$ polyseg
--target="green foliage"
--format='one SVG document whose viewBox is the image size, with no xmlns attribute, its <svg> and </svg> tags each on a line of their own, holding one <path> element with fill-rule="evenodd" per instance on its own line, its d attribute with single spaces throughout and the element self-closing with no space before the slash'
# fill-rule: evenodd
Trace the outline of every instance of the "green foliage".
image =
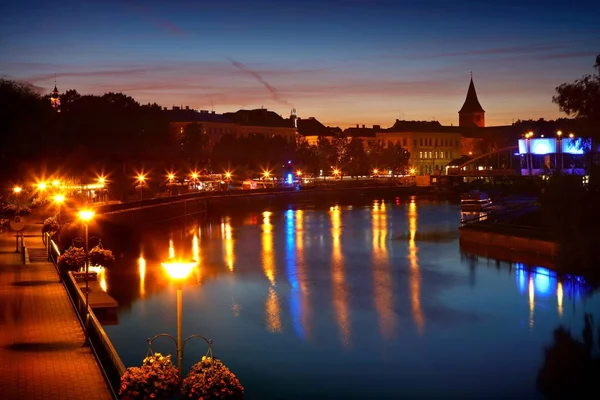
<svg viewBox="0 0 600 400">
<path fill-rule="evenodd" d="M 164 356 L 160 353 L 156 353 L 151 356 L 145 358 L 141 367 L 129 367 L 121 378 L 121 384 L 119 392 L 119 398 L 129 400 L 142 400 L 153 399 L 157 400 L 166 399 L 171 399 L 177 392 L 180 384 L 180 380 L 178 371 L 171 361 L 171 355 Z"/>
<path fill-rule="evenodd" d="M 236 399 L 243 399 L 244 389 L 235 375 L 219 360 L 209 357 L 203 357 L 202 360 L 193 366 L 188 375 L 182 382 L 182 389 L 181 387 L 182 398 L 195 400 Z"/>
</svg>

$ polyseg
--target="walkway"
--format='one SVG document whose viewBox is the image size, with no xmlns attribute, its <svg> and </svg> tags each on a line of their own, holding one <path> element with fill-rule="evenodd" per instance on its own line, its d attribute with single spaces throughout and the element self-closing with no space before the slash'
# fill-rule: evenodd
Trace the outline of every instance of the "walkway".
<svg viewBox="0 0 600 400">
<path fill-rule="evenodd" d="M 52 263 L 33 263 L 22 266 L 20 253 L 15 253 L 15 237 L 13 232 L 0 234 L 0 361 L 0 398 L 8 400 L 33 399 L 75 400 L 80 399 L 111 399 L 111 395 L 97 363 L 90 349 L 82 346 L 84 335 L 66 291 L 59 279 Z M 26 226 L 25 235 L 26 246 L 44 248 L 40 235 L 41 225 Z"/>
</svg>

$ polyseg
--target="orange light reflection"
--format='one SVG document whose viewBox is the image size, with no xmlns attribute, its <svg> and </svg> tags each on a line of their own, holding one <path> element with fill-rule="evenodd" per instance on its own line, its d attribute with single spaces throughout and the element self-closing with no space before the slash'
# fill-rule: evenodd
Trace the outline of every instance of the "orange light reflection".
<svg viewBox="0 0 600 400">
<path fill-rule="evenodd" d="M 530 276 L 528 285 L 529 303 L 530 314 L 529 315 L 529 328 L 533 328 L 534 324 L 534 320 L 535 300 L 535 292 L 534 281 L 532 276 Z"/>
<path fill-rule="evenodd" d="M 270 283 L 269 294 L 265 303 L 265 319 L 267 328 L 270 332 L 277 333 L 282 332 L 281 315 L 281 309 L 278 296 L 275 290 L 276 283 L 275 280 L 275 270 L 273 248 L 273 235 L 272 226 L 270 220 L 272 213 L 268 211 L 263 212 L 262 237 L 262 251 L 263 271 Z"/>
<path fill-rule="evenodd" d="M 385 204 L 382 200 L 380 204 L 376 199 L 372 209 L 372 245 L 373 267 L 373 286 L 375 306 L 379 317 L 379 329 L 383 339 L 388 340 L 393 337 L 396 321 L 396 317 L 393 304 L 393 295 L 392 280 L 389 261 L 389 256 L 386 243 L 387 233 L 387 214 Z"/>
<path fill-rule="evenodd" d="M 350 346 L 350 337 L 351 331 L 350 326 L 347 294 L 348 289 L 345 277 L 345 272 L 343 262 L 343 255 L 341 251 L 341 211 L 338 205 L 330 208 L 332 247 L 332 283 L 333 299 L 336 318 L 340 333 L 342 345 L 346 347 Z"/>
<path fill-rule="evenodd" d="M 420 285 L 421 283 L 420 270 L 418 262 L 418 248 L 415 242 L 415 238 L 417 230 L 417 206 L 414 200 L 411 200 L 408 210 L 409 238 L 408 249 L 408 255 L 411 274 L 410 275 L 410 286 L 412 310 L 413 317 L 417 327 L 419 334 L 423 333 L 425 321 L 421 306 Z"/>
<path fill-rule="evenodd" d="M 561 318 L 563 314 L 563 289 L 562 282 L 558 282 L 557 287 L 557 293 L 556 291 L 558 306 L 558 313 Z"/>
<path fill-rule="evenodd" d="M 138 265 L 140 280 L 140 297 L 143 299 L 145 296 L 145 288 L 146 266 L 146 261 L 143 257 L 141 254 L 138 260 Z"/>
</svg>

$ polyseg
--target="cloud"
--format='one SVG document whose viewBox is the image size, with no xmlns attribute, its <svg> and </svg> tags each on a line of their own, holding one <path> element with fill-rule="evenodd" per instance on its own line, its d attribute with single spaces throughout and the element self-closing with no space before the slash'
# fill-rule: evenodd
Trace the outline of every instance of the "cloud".
<svg viewBox="0 0 600 400">
<path fill-rule="evenodd" d="M 152 25 L 161 29 L 167 32 L 172 35 L 177 36 L 182 36 L 186 34 L 186 32 L 178 26 L 164 18 L 158 16 L 152 12 L 146 7 L 133 1 L 124 1 L 123 5 L 139 17 Z"/>
<path fill-rule="evenodd" d="M 258 81 L 270 92 L 273 99 L 279 103 L 285 105 L 291 105 L 283 99 L 282 99 L 277 89 L 270 84 L 258 73 L 249 69 L 243 64 L 231 58 L 228 58 L 232 65 L 242 71 L 254 77 Z"/>
</svg>

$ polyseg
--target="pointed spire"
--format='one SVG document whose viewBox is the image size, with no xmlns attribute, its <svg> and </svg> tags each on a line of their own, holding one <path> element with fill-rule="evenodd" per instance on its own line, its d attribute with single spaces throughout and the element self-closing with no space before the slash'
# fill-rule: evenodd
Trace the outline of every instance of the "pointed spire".
<svg viewBox="0 0 600 400">
<path fill-rule="evenodd" d="M 466 99 L 462 107 L 458 113 L 470 113 L 485 112 L 481 105 L 480 105 L 474 85 L 471 71 L 471 78 L 467 94 Z"/>
</svg>

